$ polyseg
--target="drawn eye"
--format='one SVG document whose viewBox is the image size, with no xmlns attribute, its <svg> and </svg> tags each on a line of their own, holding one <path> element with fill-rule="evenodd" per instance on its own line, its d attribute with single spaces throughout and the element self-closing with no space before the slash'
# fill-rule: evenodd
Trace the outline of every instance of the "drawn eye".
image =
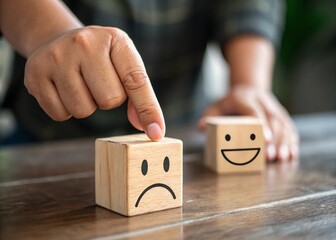
<svg viewBox="0 0 336 240">
<path fill-rule="evenodd" d="M 163 167 L 165 172 L 168 172 L 170 167 L 170 161 L 168 157 L 166 156 L 164 159 L 163 163 Z"/>
<path fill-rule="evenodd" d="M 143 160 L 142 163 L 141 167 L 141 171 L 144 176 L 147 174 L 148 170 L 148 164 L 147 160 Z"/>
<path fill-rule="evenodd" d="M 256 139 L 255 133 L 254 135 L 253 132 L 250 136 L 250 138 L 252 141 Z"/>
<path fill-rule="evenodd" d="M 225 137 L 226 141 L 230 141 L 231 140 L 231 136 L 228 134 L 226 134 Z"/>
</svg>

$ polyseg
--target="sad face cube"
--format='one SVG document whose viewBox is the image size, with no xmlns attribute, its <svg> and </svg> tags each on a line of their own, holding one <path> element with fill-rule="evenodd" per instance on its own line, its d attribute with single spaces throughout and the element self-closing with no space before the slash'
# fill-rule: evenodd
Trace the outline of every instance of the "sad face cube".
<svg viewBox="0 0 336 240">
<path fill-rule="evenodd" d="M 238 117 L 209 117 L 206 121 L 206 144 L 205 155 L 206 159 L 205 163 L 207 167 L 218 173 L 250 172 L 263 171 L 265 163 L 264 148 L 264 139 L 262 125 L 258 119 L 250 117 L 236 116 Z"/>
<path fill-rule="evenodd" d="M 153 142 L 144 134 L 139 134 L 125 136 L 97 139 L 96 144 L 95 176 L 96 184 L 96 204 L 126 216 L 130 216 L 183 206 L 182 205 L 182 141 L 170 138 L 165 138 L 158 142 Z"/>
</svg>

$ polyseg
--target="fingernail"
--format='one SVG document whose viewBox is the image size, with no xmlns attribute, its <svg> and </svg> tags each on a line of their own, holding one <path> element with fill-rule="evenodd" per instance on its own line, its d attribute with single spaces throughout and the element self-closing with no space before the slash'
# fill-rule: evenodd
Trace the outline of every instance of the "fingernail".
<svg viewBox="0 0 336 240">
<path fill-rule="evenodd" d="M 276 154 L 276 150 L 274 144 L 269 144 L 267 147 L 267 153 L 268 159 L 272 161 L 273 160 L 275 159 Z"/>
<path fill-rule="evenodd" d="M 158 124 L 156 123 L 152 123 L 147 126 L 146 133 L 149 138 L 154 141 L 159 141 L 162 137 L 162 131 Z"/>
<path fill-rule="evenodd" d="M 288 160 L 289 154 L 289 150 L 287 146 L 288 145 L 282 144 L 279 149 L 279 153 L 281 161 L 282 160 Z"/>
</svg>

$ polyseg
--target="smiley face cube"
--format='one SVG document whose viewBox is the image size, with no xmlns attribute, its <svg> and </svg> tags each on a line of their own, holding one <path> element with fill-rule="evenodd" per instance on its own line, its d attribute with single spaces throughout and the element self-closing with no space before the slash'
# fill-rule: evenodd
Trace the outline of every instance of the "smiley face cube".
<svg viewBox="0 0 336 240">
<path fill-rule="evenodd" d="M 259 172 L 263 171 L 265 163 L 264 144 L 264 136 L 261 122 L 257 118 L 241 116 L 233 117 L 210 117 L 206 119 L 206 137 L 205 160 L 206 166 L 218 173 L 250 172 Z"/>
<path fill-rule="evenodd" d="M 132 216 L 182 206 L 182 141 L 171 138 L 165 138 L 158 142 L 153 142 L 144 134 L 138 134 L 124 136 L 96 139 L 95 167 L 95 172 L 96 204 L 126 216 Z"/>
</svg>

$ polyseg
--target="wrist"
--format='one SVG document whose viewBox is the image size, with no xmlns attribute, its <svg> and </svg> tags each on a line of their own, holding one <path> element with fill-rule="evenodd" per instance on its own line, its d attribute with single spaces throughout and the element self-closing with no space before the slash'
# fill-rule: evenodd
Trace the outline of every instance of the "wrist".
<svg viewBox="0 0 336 240">
<path fill-rule="evenodd" d="M 240 87 L 248 88 L 257 90 L 258 91 L 271 91 L 272 87 L 272 83 L 270 79 L 264 78 L 258 77 L 260 78 L 251 79 L 253 78 L 231 78 L 230 82 L 230 86 L 231 88 Z"/>
<path fill-rule="evenodd" d="M 82 27 L 84 26 L 82 24 L 78 22 L 74 22 L 74 23 L 64 26 L 59 26 L 52 28 L 51 29 L 47 31 L 43 31 L 41 35 L 37 36 L 38 35 L 31 34 L 27 37 L 27 41 L 25 45 L 25 49 L 23 51 L 24 54 L 27 58 L 38 49 L 47 44 L 53 41 L 66 33 Z"/>
<path fill-rule="evenodd" d="M 265 92 L 263 93 L 272 92 L 271 87 L 257 84 L 256 83 L 255 81 L 251 82 L 239 82 L 235 81 L 237 82 L 231 83 L 230 87 L 230 91 L 234 91 L 238 89 L 243 89 L 247 91 L 260 92 Z"/>
</svg>

